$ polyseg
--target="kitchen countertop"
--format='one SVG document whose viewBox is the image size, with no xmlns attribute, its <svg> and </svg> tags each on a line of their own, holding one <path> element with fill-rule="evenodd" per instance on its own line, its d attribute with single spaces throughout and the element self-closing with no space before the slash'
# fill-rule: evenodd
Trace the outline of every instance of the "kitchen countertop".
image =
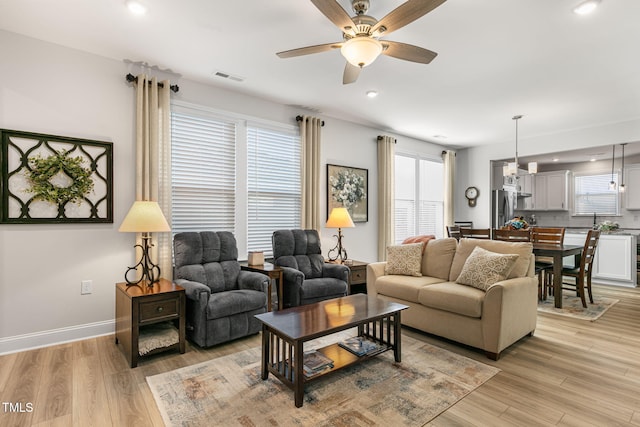
<svg viewBox="0 0 640 427">
<path fill-rule="evenodd" d="M 636 235 L 636 236 L 640 235 L 640 229 L 630 229 L 626 228 L 624 229 L 619 229 L 614 231 L 604 232 L 602 234 L 625 235 Z M 565 227 L 566 233 L 575 234 L 586 234 L 591 228 L 579 227 Z"/>
</svg>

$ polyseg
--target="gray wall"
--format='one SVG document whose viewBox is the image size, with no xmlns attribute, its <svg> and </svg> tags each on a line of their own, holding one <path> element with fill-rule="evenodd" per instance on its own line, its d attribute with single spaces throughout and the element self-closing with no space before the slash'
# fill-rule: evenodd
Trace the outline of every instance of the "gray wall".
<svg viewBox="0 0 640 427">
<path fill-rule="evenodd" d="M 134 89 L 125 82 L 124 75 L 140 71 L 127 64 L 0 30 L 0 51 L 3 55 L 0 70 L 0 127 L 10 129 L 109 141 L 114 143 L 114 223 L 95 225 L 76 224 L 58 225 L 0 225 L 0 354 L 36 346 L 114 332 L 114 283 L 122 281 L 126 266 L 134 264 L 134 235 L 116 231 L 134 199 L 134 125 Z M 324 221 L 326 209 L 326 162 L 369 169 L 369 222 L 344 231 L 344 241 L 351 258 L 366 261 L 375 261 L 377 256 L 377 184 L 376 136 L 385 133 L 398 138 L 398 147 L 415 152 L 438 156 L 443 147 L 330 117 L 323 117 L 326 123 L 323 133 L 321 188 L 323 192 L 322 209 Z M 209 106 L 216 109 L 295 125 L 295 116 L 305 112 L 299 109 L 180 78 L 180 92 L 172 96 L 183 101 Z M 321 229 L 324 252 L 335 244 L 334 229 Z M 81 280 L 93 280 L 93 294 L 80 296 Z"/>
</svg>

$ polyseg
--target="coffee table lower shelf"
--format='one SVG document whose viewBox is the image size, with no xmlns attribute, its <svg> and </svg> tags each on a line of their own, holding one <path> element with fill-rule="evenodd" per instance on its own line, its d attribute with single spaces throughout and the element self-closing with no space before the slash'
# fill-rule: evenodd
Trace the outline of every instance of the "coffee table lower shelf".
<svg viewBox="0 0 640 427">
<path fill-rule="evenodd" d="M 383 309 L 372 315 L 372 311 L 362 310 L 363 315 L 351 319 L 338 326 L 329 327 L 298 334 L 287 334 L 286 327 L 280 328 L 278 317 L 283 316 L 294 323 L 297 313 L 291 309 L 280 312 L 268 313 L 255 316 L 263 322 L 262 335 L 262 379 L 266 380 L 270 372 L 294 392 L 295 407 L 303 406 L 304 386 L 308 383 L 338 370 L 374 357 L 384 352 L 393 350 L 395 362 L 401 362 L 401 326 L 400 311 L 407 307 L 398 304 L 398 307 L 385 305 Z M 334 365 L 309 376 L 304 374 L 303 363 L 295 363 L 304 359 L 304 343 L 310 340 L 343 331 L 354 327 L 358 330 L 357 335 L 382 345 L 380 350 L 359 356 L 335 343 L 326 346 L 316 350 L 333 361 Z M 368 299 L 363 293 L 344 298 Z M 307 314 L 315 309 L 306 307 Z M 377 300 L 370 303 L 384 304 Z M 321 311 L 322 303 L 316 308 Z"/>
</svg>

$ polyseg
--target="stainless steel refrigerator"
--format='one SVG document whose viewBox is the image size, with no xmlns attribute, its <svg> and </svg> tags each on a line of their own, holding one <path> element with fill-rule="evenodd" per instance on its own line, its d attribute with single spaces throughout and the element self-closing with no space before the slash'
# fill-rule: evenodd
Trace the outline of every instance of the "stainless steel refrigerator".
<svg viewBox="0 0 640 427">
<path fill-rule="evenodd" d="M 505 185 L 502 190 L 494 190 L 492 196 L 492 228 L 499 228 L 514 217 L 514 212 L 517 206 L 517 192 L 515 186 L 509 186 Z"/>
</svg>

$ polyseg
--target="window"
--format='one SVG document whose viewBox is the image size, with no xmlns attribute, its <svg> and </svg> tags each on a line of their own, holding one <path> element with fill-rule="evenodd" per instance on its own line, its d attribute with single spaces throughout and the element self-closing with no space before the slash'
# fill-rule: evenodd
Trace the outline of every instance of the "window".
<svg viewBox="0 0 640 427">
<path fill-rule="evenodd" d="M 417 235 L 432 234 L 442 238 L 443 222 L 443 162 L 402 154 L 396 154 L 395 159 L 395 237 L 396 243 L 401 243 L 405 238 Z"/>
<path fill-rule="evenodd" d="M 300 144 L 297 127 L 249 121 L 243 118 L 231 118 L 203 109 L 178 105 L 172 105 L 172 233 L 187 231 L 231 231 L 235 234 L 240 259 L 244 259 L 247 251 L 262 250 L 267 256 L 271 255 L 271 234 L 278 228 L 299 228 L 301 211 Z"/>
<path fill-rule="evenodd" d="M 574 175 L 574 215 L 593 215 L 594 213 L 598 215 L 619 215 L 620 211 L 618 191 L 617 189 L 618 181 L 618 173 L 613 173 L 613 180 L 616 184 L 616 190 L 609 190 L 609 184 L 612 178 L 611 174 L 604 173 L 595 175 L 577 174 Z"/>
<path fill-rule="evenodd" d="M 234 122 L 221 120 L 188 112 L 172 111 L 172 152 L 171 156 L 172 170 L 172 233 L 188 231 L 235 231 L 236 187 L 236 126 Z"/>
<path fill-rule="evenodd" d="M 298 133 L 248 126 L 248 133 L 247 172 L 248 188 L 248 250 L 265 250 L 266 255 L 272 255 L 271 237 L 274 230 L 283 229 L 300 228 L 301 206 L 300 145 Z"/>
</svg>

